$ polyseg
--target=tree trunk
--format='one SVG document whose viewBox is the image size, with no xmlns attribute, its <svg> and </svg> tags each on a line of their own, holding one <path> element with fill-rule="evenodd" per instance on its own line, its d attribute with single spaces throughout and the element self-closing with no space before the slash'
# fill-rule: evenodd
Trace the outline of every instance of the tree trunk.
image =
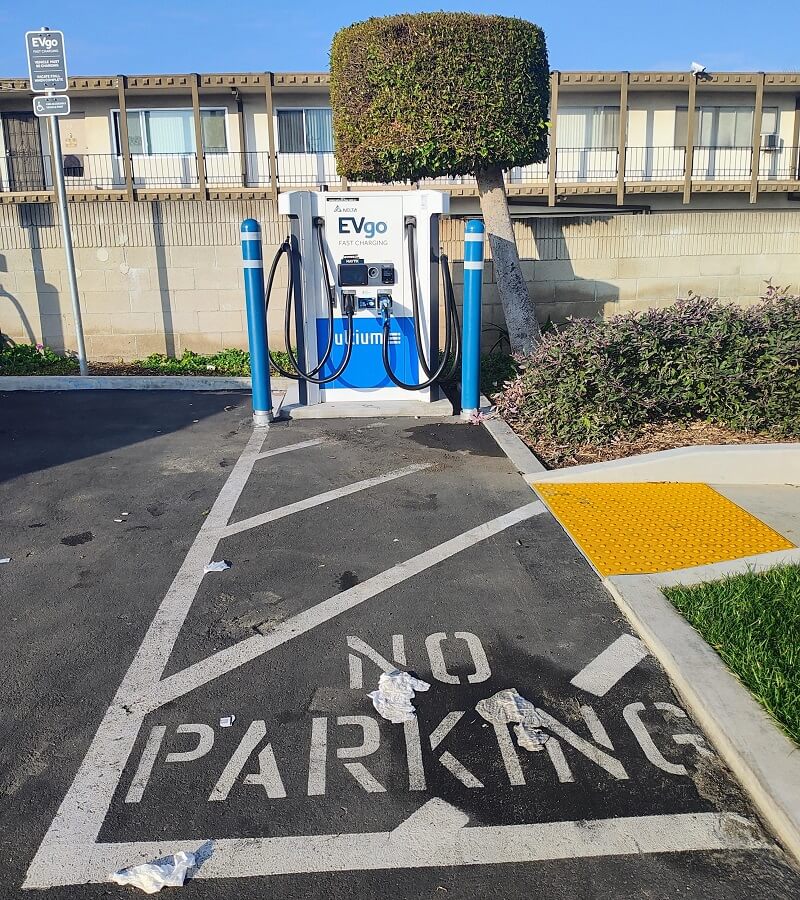
<svg viewBox="0 0 800 900">
<path fill-rule="evenodd" d="M 507 326 L 512 352 L 530 353 L 541 338 L 541 332 L 535 313 L 535 305 L 528 292 L 522 271 L 509 211 L 502 170 L 497 166 L 476 173 L 481 208 L 494 264 L 495 276 Z"/>
</svg>

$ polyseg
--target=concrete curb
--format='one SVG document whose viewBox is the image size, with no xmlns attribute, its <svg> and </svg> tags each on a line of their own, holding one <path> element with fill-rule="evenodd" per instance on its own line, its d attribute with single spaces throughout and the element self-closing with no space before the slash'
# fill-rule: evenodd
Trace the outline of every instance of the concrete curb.
<svg viewBox="0 0 800 900">
<path fill-rule="evenodd" d="M 481 412 L 485 417 L 480 421 L 517 470 L 527 481 L 529 476 L 535 480 L 540 480 L 540 475 L 548 471 L 544 466 L 507 423 L 497 414 L 488 399 L 481 395 Z"/>
<path fill-rule="evenodd" d="M 789 852 L 800 862 L 800 750 L 787 738 L 716 653 L 666 599 L 660 588 L 669 584 L 691 584 L 752 570 L 763 570 L 783 562 L 800 562 L 800 550 L 791 550 L 710 566 L 655 575 L 612 576 L 602 581 L 630 623 L 662 665 L 678 692 L 723 759 L 749 794 L 764 820 Z"/>
<path fill-rule="evenodd" d="M 694 446 L 643 454 L 622 459 L 552 470 L 536 477 L 536 481 L 564 483 L 599 482 L 694 482 L 724 484 L 800 484 L 800 443 L 776 443 L 770 444 L 720 445 Z"/>
<path fill-rule="evenodd" d="M 77 390 L 166 390 L 211 391 L 251 390 L 251 381 L 249 377 L 197 376 L 113 376 L 91 375 L 86 377 L 76 376 L 0 376 L 0 391 L 54 391 Z M 271 382 L 273 391 L 284 391 L 289 385 L 288 379 L 274 377 Z"/>
</svg>

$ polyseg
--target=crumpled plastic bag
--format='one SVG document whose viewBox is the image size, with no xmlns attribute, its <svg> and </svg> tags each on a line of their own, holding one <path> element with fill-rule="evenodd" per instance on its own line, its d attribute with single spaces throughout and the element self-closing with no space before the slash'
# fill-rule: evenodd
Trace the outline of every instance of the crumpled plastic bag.
<svg viewBox="0 0 800 900">
<path fill-rule="evenodd" d="M 218 561 L 214 561 L 204 566 L 204 574 L 214 572 L 220 572 L 231 568 L 230 563 L 226 560 L 220 560 Z"/>
<path fill-rule="evenodd" d="M 194 853 L 181 851 L 172 856 L 172 863 L 167 862 L 159 863 L 147 863 L 128 867 L 112 874 L 109 879 L 119 885 L 128 885 L 138 888 L 148 894 L 158 893 L 162 887 L 179 887 L 183 886 L 188 870 L 195 865 L 196 859 Z"/>
<path fill-rule="evenodd" d="M 429 690 L 430 684 L 412 676 L 407 672 L 396 670 L 388 673 L 382 673 L 379 679 L 378 690 L 368 693 L 373 703 L 374 707 L 381 716 L 396 724 L 415 719 L 416 712 L 410 701 L 414 696 L 416 691 L 422 692 Z"/>
<path fill-rule="evenodd" d="M 478 702 L 475 709 L 485 720 L 493 724 L 517 723 L 514 728 L 518 745 L 530 751 L 540 751 L 550 736 L 541 730 L 544 724 L 536 711 L 534 705 L 520 695 L 515 688 L 502 690 L 487 698 Z"/>
</svg>

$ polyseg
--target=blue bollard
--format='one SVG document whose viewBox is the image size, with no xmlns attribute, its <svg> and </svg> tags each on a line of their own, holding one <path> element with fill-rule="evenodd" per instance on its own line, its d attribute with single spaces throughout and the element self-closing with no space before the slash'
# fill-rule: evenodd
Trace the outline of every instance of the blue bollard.
<svg viewBox="0 0 800 900">
<path fill-rule="evenodd" d="M 260 224 L 250 217 L 241 223 L 241 236 L 251 376 L 252 391 L 253 421 L 255 426 L 267 426 L 274 419 L 271 394 L 264 296 L 264 281 L 261 234 Z"/>
<path fill-rule="evenodd" d="M 464 278 L 462 346 L 461 399 L 461 419 L 469 419 L 480 411 L 480 389 L 479 384 L 480 364 L 481 316 L 481 303 L 484 250 L 484 224 L 478 220 L 470 220 L 466 223 L 464 241 Z"/>
</svg>

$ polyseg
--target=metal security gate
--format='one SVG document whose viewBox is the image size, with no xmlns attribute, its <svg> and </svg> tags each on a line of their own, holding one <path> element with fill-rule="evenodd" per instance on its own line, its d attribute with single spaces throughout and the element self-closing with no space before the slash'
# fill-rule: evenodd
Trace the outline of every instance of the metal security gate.
<svg viewBox="0 0 800 900">
<path fill-rule="evenodd" d="M 6 154 L 8 187 L 9 191 L 40 191 L 46 189 L 39 124 L 32 112 L 3 112 L 2 117 Z"/>
</svg>

